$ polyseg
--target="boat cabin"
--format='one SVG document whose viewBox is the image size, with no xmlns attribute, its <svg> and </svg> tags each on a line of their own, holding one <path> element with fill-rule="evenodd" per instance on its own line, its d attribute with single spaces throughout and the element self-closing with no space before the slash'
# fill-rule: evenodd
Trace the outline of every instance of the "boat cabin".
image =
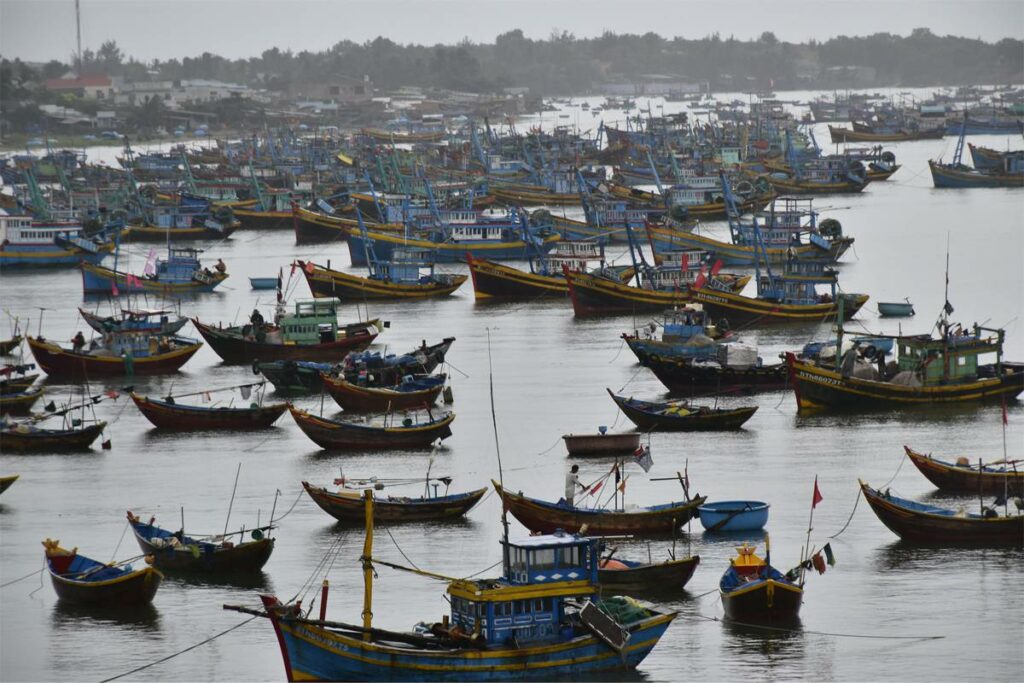
<svg viewBox="0 0 1024 683">
<path fill-rule="evenodd" d="M 557 531 L 553 534 L 527 537 L 519 540 L 504 542 L 504 575 L 501 579 L 457 580 L 449 584 L 448 593 L 451 597 L 451 623 L 464 632 L 480 634 L 489 645 L 497 646 L 557 639 L 566 620 L 566 599 L 575 598 L 585 599 L 597 593 L 598 540 Z"/>
<path fill-rule="evenodd" d="M 12 215 L 0 208 L 0 242 L 13 246 L 46 245 L 52 245 L 58 237 L 80 237 L 82 228 L 80 223 L 72 221 L 67 222 L 37 221 L 30 216 L 24 215 Z"/>
<path fill-rule="evenodd" d="M 387 261 L 372 261 L 371 266 L 371 278 L 400 283 L 417 283 L 429 278 L 433 274 L 435 255 L 432 250 L 400 248 L 396 247 L 392 250 L 391 259 Z"/>
<path fill-rule="evenodd" d="M 705 312 L 700 304 L 690 304 L 683 308 L 665 311 L 663 323 L 662 341 L 684 342 L 699 334 L 705 334 L 705 330 L 708 324 L 708 320 Z"/>
<path fill-rule="evenodd" d="M 168 251 L 168 257 L 157 261 L 155 274 L 152 278 L 162 282 L 173 283 L 191 282 L 199 276 L 206 277 L 201 267 L 198 257 L 202 250 L 189 247 L 171 247 Z"/>
<path fill-rule="evenodd" d="M 780 275 L 770 273 L 761 274 L 757 284 L 758 290 L 758 298 L 790 304 L 805 305 L 816 304 L 836 300 L 838 284 L 837 272 L 826 265 L 825 261 L 790 258 L 786 262 L 784 274 Z M 815 287 L 820 284 L 829 284 L 829 293 L 820 295 Z"/>
<path fill-rule="evenodd" d="M 338 333 L 337 310 L 341 302 L 336 298 L 320 298 L 322 299 L 302 300 L 295 302 L 295 313 L 282 315 L 277 322 L 281 329 L 284 344 L 313 344 L 336 342 Z"/>
<path fill-rule="evenodd" d="M 934 385 L 962 381 L 970 381 L 978 378 L 979 356 L 983 354 L 995 353 L 997 368 L 1001 361 L 1004 330 L 992 330 L 975 325 L 972 330 L 964 330 L 958 326 L 947 326 L 945 335 L 937 338 L 927 335 L 898 337 L 898 370 L 919 373 L 924 385 Z M 996 336 L 982 336 L 983 332 L 995 332 Z"/>
</svg>

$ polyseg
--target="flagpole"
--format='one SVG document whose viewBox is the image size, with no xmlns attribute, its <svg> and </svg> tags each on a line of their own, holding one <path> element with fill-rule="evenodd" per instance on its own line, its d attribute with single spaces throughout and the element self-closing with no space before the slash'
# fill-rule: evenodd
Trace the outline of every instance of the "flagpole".
<svg viewBox="0 0 1024 683">
<path fill-rule="evenodd" d="M 814 482 L 814 487 L 812 495 L 812 503 L 809 516 L 809 520 L 805 545 L 801 555 L 800 567 L 801 567 L 800 585 L 803 586 L 804 582 L 806 569 L 803 564 L 809 557 L 810 537 L 812 530 L 814 510 L 817 504 L 818 488 L 817 482 L 818 478 L 816 474 Z"/>
<path fill-rule="evenodd" d="M 1004 516 L 1008 516 L 1008 492 L 1009 470 L 1009 465 L 1007 461 L 1006 430 L 1008 422 L 1005 394 L 1001 399 L 1001 414 L 1003 447 L 1004 489 L 1003 501 L 1004 503 Z M 983 471 L 979 471 L 979 479 L 983 478 Z"/>
</svg>

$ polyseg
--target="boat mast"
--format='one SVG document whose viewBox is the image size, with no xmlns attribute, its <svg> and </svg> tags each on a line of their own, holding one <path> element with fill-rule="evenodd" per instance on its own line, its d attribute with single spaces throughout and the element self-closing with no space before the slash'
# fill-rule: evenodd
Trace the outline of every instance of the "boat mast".
<svg viewBox="0 0 1024 683">
<path fill-rule="evenodd" d="M 80 80 L 82 76 L 82 56 L 81 35 L 80 12 L 80 0 L 75 0 L 76 25 L 77 41 L 77 75 Z"/>
<path fill-rule="evenodd" d="M 499 471 L 499 483 L 503 492 L 505 491 L 503 476 L 503 469 L 501 461 L 495 408 L 493 384 L 493 367 L 491 357 L 490 331 L 487 327 L 487 341 L 489 372 L 489 387 L 490 403 L 497 459 Z M 509 534 L 509 528 L 506 504 L 502 504 L 502 520 L 503 536 L 502 551 L 503 569 L 508 570 L 510 558 L 508 546 Z"/>
<path fill-rule="evenodd" d="M 373 494 L 372 489 L 365 489 L 363 494 L 365 505 L 365 536 L 363 552 L 361 559 L 363 570 L 364 594 L 362 616 L 363 634 L 362 639 L 368 643 L 371 639 L 372 617 L 372 597 L 373 575 L 372 555 L 374 522 L 373 517 Z"/>
</svg>

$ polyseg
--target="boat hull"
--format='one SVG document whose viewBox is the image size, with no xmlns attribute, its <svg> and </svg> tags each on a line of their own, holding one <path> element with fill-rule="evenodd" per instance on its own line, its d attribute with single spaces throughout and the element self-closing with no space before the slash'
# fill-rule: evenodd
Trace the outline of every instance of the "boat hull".
<svg viewBox="0 0 1024 683">
<path fill-rule="evenodd" d="M 4 492 L 9 488 L 19 479 L 20 475 L 10 475 L 6 476 L 0 477 L 0 495 Z"/>
<path fill-rule="evenodd" d="M 0 268 L 19 268 L 75 266 L 82 262 L 97 264 L 101 262 L 103 258 L 114 251 L 115 244 L 111 242 L 98 245 L 95 253 L 76 248 L 63 248 L 55 244 L 42 247 L 21 248 L 16 245 L 0 246 Z"/>
<path fill-rule="evenodd" d="M 230 548 L 219 547 L 215 548 L 212 544 L 203 544 L 197 547 L 199 552 L 193 552 L 191 548 L 180 546 L 176 549 L 168 545 L 158 547 L 151 542 L 147 530 L 151 526 L 143 523 L 132 523 L 133 530 L 138 544 L 143 553 L 153 557 L 155 566 L 162 571 L 209 574 L 213 575 L 255 573 L 260 571 L 269 559 L 274 549 L 275 539 L 267 538 L 238 544 Z"/>
<path fill-rule="evenodd" d="M 686 359 L 649 355 L 640 359 L 641 364 L 651 369 L 657 377 L 671 392 L 684 393 L 696 390 L 718 390 L 723 388 L 738 389 L 746 391 L 772 391 L 789 387 L 788 367 L 783 363 L 743 368 L 726 367 L 715 364 L 696 364 Z"/>
<path fill-rule="evenodd" d="M 420 299 L 447 296 L 453 293 L 468 279 L 466 275 L 441 276 L 425 282 L 408 283 L 387 281 L 373 278 L 354 275 L 321 267 L 313 264 L 312 272 L 302 267 L 307 283 L 314 297 L 332 297 L 361 300 L 368 299 L 380 300 L 393 299 Z"/>
<path fill-rule="evenodd" d="M 258 361 L 263 362 L 284 360 L 340 361 L 350 352 L 364 349 L 371 344 L 378 334 L 369 330 L 373 325 L 369 323 L 359 331 L 336 341 L 317 344 L 269 344 L 246 339 L 240 335 L 228 333 L 227 329 L 216 328 L 193 319 L 193 323 L 200 333 L 210 346 L 225 363 L 234 364 L 251 364 Z"/>
<path fill-rule="evenodd" d="M 254 408 L 210 408 L 176 405 L 132 393 L 131 397 L 142 414 L 157 428 L 175 431 L 194 431 L 212 429 L 240 430 L 269 428 L 287 409 L 287 404 L 283 403 Z"/>
<path fill-rule="evenodd" d="M 0 434 L 0 451 L 18 453 L 64 453 L 88 450 L 93 442 L 100 436 L 106 426 L 106 422 L 100 422 L 80 429 L 66 430 L 45 430 L 41 429 L 29 432 L 19 432 L 16 428 L 3 430 Z"/>
<path fill-rule="evenodd" d="M 545 237 L 541 243 L 535 247 L 520 239 L 502 240 L 470 240 L 454 242 L 437 242 L 414 238 L 406 238 L 403 234 L 368 231 L 367 235 L 373 242 L 373 248 L 377 258 L 381 260 L 391 260 L 394 248 L 408 249 L 431 252 L 435 261 L 439 263 L 449 263 L 464 262 L 467 252 L 475 257 L 497 260 L 527 260 L 534 253 L 534 249 L 549 250 L 562 238 L 556 234 Z M 358 229 L 350 232 L 348 242 L 350 257 L 353 266 L 364 266 L 368 265 L 364 240 Z"/>
<path fill-rule="evenodd" d="M 487 492 L 486 487 L 465 493 L 431 498 L 395 498 L 374 496 L 373 517 L 375 522 L 396 522 L 458 519 L 465 516 L 482 498 Z M 362 524 L 366 520 L 365 501 L 359 492 L 343 493 L 334 493 L 303 481 L 303 487 L 315 503 L 328 514 L 340 521 Z"/>
<path fill-rule="evenodd" d="M 114 608 L 124 606 L 146 604 L 151 602 L 163 578 L 161 573 L 152 567 L 147 567 L 121 577 L 105 581 L 94 582 L 70 580 L 50 571 L 51 580 L 55 591 L 59 599 L 69 603 Z"/>
<path fill-rule="evenodd" d="M 626 671 L 635 668 L 651 651 L 675 617 L 675 613 L 663 614 L 624 625 L 631 635 L 621 654 L 590 634 L 566 641 L 497 649 L 426 649 L 364 640 L 359 633 L 349 634 L 276 614 L 281 605 L 271 596 L 261 596 L 277 633 L 288 680 L 435 681 L 488 681 L 549 680 L 557 678 L 587 679 L 600 672 Z"/>
<path fill-rule="evenodd" d="M 684 286 L 674 290 L 657 290 L 635 287 L 590 273 L 567 270 L 565 274 L 575 315 L 579 317 L 586 317 L 602 315 L 627 314 L 640 310 L 661 311 L 682 306 L 695 300 L 692 291 Z M 737 291 L 741 290 L 749 280 L 749 276 L 742 276 L 735 281 L 734 287 Z"/>
<path fill-rule="evenodd" d="M 705 497 L 697 497 L 685 502 L 676 502 L 630 512 L 621 512 L 571 507 L 565 504 L 551 503 L 534 499 L 505 490 L 496 482 L 492 482 L 503 501 L 505 508 L 529 530 L 545 533 L 552 533 L 559 529 L 575 534 L 586 524 L 588 534 L 595 535 L 635 534 L 644 535 L 672 534 L 694 517 L 697 507 L 705 501 Z"/>
<path fill-rule="evenodd" d="M 454 414 L 449 414 L 440 420 L 409 426 L 376 427 L 324 419 L 290 407 L 291 414 L 302 431 L 319 446 L 326 450 L 382 450 L 408 448 L 429 448 L 434 442 L 451 436 L 450 424 L 454 419 Z"/>
<path fill-rule="evenodd" d="M 178 371 L 202 346 L 202 343 L 187 344 L 165 353 L 135 358 L 128 365 L 121 357 L 109 356 L 96 356 L 70 351 L 48 342 L 41 342 L 29 336 L 28 343 L 39 366 L 51 377 L 86 381 L 99 377 L 166 374 Z"/>
<path fill-rule="evenodd" d="M 685 415 L 675 415 L 659 414 L 639 407 L 624 397 L 616 395 L 609 391 L 612 398 L 628 419 L 644 432 L 657 431 L 710 431 L 738 429 L 757 412 L 757 406 L 729 409 L 713 409 L 705 414 L 697 410 Z"/>
<path fill-rule="evenodd" d="M 528 299 L 544 297 L 564 297 L 568 295 L 569 287 L 563 274 L 546 276 L 527 272 L 506 265 L 467 255 L 466 259 L 469 267 L 476 299 Z"/>
<path fill-rule="evenodd" d="M 569 434 L 562 437 L 567 449 L 569 456 L 576 457 L 627 455 L 632 454 L 639 446 L 641 434 L 636 432 L 581 435 L 575 435 Z"/>
<path fill-rule="evenodd" d="M 704 309 L 716 320 L 727 319 L 730 326 L 802 322 L 807 323 L 818 323 L 836 320 L 839 312 L 839 303 L 835 301 L 815 304 L 784 304 L 705 287 L 691 290 L 692 300 L 703 305 Z M 859 294 L 842 294 L 846 299 L 843 309 L 843 320 L 850 320 L 868 300 L 868 296 Z"/>
<path fill-rule="evenodd" d="M 974 381 L 952 384 L 914 387 L 851 377 L 844 377 L 839 373 L 799 361 L 793 354 L 787 354 L 790 379 L 800 409 L 870 410 L 882 407 L 901 407 L 979 402 L 1014 398 L 1024 390 L 1024 365 L 1004 363 L 1004 375 L 996 377 L 980 378 Z"/>
<path fill-rule="evenodd" d="M 616 570 L 598 568 L 598 582 L 605 593 L 619 591 L 629 593 L 662 592 L 681 590 L 688 583 L 700 562 L 700 556 L 694 556 L 683 559 L 671 560 L 656 564 L 648 564 Z"/>
<path fill-rule="evenodd" d="M 791 623 L 799 620 L 799 612 L 802 602 L 803 590 L 797 586 L 772 579 L 759 579 L 730 592 L 720 593 L 726 618 L 741 623 L 752 622 Z"/>
<path fill-rule="evenodd" d="M 164 282 L 144 277 L 132 277 L 132 285 L 128 284 L 128 274 L 98 265 L 82 263 L 80 267 L 83 284 L 83 292 L 87 294 L 112 294 L 115 282 L 118 293 L 150 293 L 166 295 L 190 293 L 208 293 L 213 291 L 229 276 L 225 273 L 216 272 L 205 282 L 194 280 L 187 282 Z"/>
<path fill-rule="evenodd" d="M 977 516 L 969 517 L 938 515 L 911 509 L 861 482 L 861 489 L 866 500 L 880 521 L 895 534 L 906 541 L 930 545 L 955 546 L 1024 546 L 1024 515 L 985 518 Z"/>
<path fill-rule="evenodd" d="M 946 133 L 945 128 L 941 126 L 931 129 L 916 131 L 905 131 L 890 133 L 882 133 L 866 132 L 837 127 L 829 125 L 828 127 L 832 142 L 836 144 L 851 142 L 890 142 L 911 141 L 933 139 L 941 139 Z"/>
<path fill-rule="evenodd" d="M 926 455 L 915 451 L 908 446 L 904 446 L 906 454 L 911 461 L 926 478 L 940 490 L 970 494 L 981 493 L 1000 496 L 1005 493 L 1011 496 L 1024 496 L 1024 470 L 1017 471 L 1010 469 L 999 472 L 990 470 L 980 471 L 969 466 L 961 466 L 933 459 L 930 455 Z"/>
<path fill-rule="evenodd" d="M 935 188 L 950 189 L 975 188 L 1007 188 L 1024 187 L 1024 174 L 1009 175 L 991 172 L 985 173 L 970 169 L 958 169 L 929 160 L 929 166 Z"/>
<path fill-rule="evenodd" d="M 834 263 L 845 253 L 854 242 L 853 238 L 845 237 L 830 240 L 828 251 L 812 244 L 803 244 L 787 247 L 767 247 L 763 251 L 755 247 L 733 244 L 701 235 L 651 226 L 647 230 L 650 241 L 656 255 L 671 250 L 699 250 L 709 252 L 711 261 L 720 260 L 726 265 L 753 266 L 758 259 L 764 260 L 765 256 L 771 264 L 784 264 L 792 254 L 798 260 L 813 260 Z"/>
<path fill-rule="evenodd" d="M 423 408 L 434 404 L 444 387 L 443 382 L 427 389 L 406 392 L 358 386 L 347 381 L 343 378 L 323 377 L 322 380 L 324 389 L 345 412 L 387 412 L 393 410 L 406 410 Z"/>
<path fill-rule="evenodd" d="M 0 394 L 0 415 L 27 415 L 31 410 L 32 405 L 43 395 L 43 388 L 41 387 L 29 387 L 24 390 Z"/>
</svg>

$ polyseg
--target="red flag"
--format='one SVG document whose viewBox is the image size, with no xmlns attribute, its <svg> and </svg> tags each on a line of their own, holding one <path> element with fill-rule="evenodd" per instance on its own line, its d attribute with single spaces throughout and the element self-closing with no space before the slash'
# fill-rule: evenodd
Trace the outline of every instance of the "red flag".
<svg viewBox="0 0 1024 683">
<path fill-rule="evenodd" d="M 1005 401 L 1005 394 L 1001 399 L 1002 421 L 1004 426 L 1008 424 L 1008 418 L 1006 400 Z"/>
<path fill-rule="evenodd" d="M 711 276 L 716 276 L 723 264 L 723 262 L 721 259 L 717 259 L 713 265 L 710 272 Z"/>
<path fill-rule="evenodd" d="M 685 273 L 688 269 L 689 263 L 688 254 L 684 252 L 681 257 L 681 271 Z"/>
<path fill-rule="evenodd" d="M 120 395 L 118 391 L 113 389 L 111 389 L 104 392 L 104 395 L 109 398 L 116 400 Z"/>
<path fill-rule="evenodd" d="M 823 500 L 823 496 L 822 496 L 818 487 L 817 476 L 815 479 L 812 500 L 812 509 L 814 509 L 818 503 L 819 503 Z"/>
<path fill-rule="evenodd" d="M 602 487 L 604 482 L 602 482 L 604 481 L 596 483 L 591 489 L 590 488 L 589 495 L 593 495 Z"/>
<path fill-rule="evenodd" d="M 693 285 L 694 289 L 699 289 L 703 288 L 706 282 L 705 275 L 702 268 L 702 272 L 700 272 L 695 280 Z"/>
</svg>

